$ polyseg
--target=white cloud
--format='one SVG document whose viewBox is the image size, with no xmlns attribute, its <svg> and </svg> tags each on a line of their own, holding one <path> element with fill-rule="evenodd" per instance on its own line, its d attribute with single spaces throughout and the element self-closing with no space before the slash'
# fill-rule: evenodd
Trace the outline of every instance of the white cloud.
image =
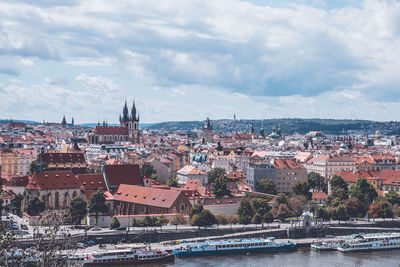
<svg viewBox="0 0 400 267">
<path fill-rule="evenodd" d="M 351 117 L 384 119 L 394 118 L 400 101 L 398 85 L 400 80 L 400 3 L 396 1 L 365 0 L 360 4 L 334 8 L 326 1 L 282 1 L 280 5 L 268 6 L 269 1 L 258 5 L 237 0 L 202 1 L 198 0 L 118 1 L 111 3 L 105 0 L 70 1 L 66 6 L 63 1 L 19 2 L 8 0 L 0 2 L 0 58 L 0 82 L 4 91 L 11 94 L 10 87 L 20 93 L 19 100 L 36 107 L 42 105 L 48 109 L 56 107 L 49 101 L 58 101 L 63 95 L 77 102 L 76 106 L 88 120 L 103 119 L 102 112 L 118 114 L 120 103 L 134 95 L 143 106 L 142 118 L 148 121 L 199 119 L 203 116 L 228 117 L 237 109 L 248 117 Z M 34 97 L 35 92 L 43 94 L 48 90 L 48 100 Z M 22 80 L 23 85 L 8 81 L 10 75 Z M 35 77 L 26 72 L 26 67 L 35 66 Z M 103 106 L 110 102 L 119 108 L 103 110 Z M 168 108 L 164 113 L 159 109 Z M 192 113 L 186 110 L 197 110 Z"/>
</svg>

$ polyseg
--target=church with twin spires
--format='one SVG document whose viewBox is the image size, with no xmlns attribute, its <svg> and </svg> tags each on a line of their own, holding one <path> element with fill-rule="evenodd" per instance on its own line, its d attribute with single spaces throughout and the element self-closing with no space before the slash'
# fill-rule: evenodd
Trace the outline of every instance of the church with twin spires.
<svg viewBox="0 0 400 267">
<path fill-rule="evenodd" d="M 136 110 L 135 101 L 132 105 L 131 112 L 129 112 L 126 100 L 122 114 L 119 119 L 120 123 L 120 126 L 110 126 L 105 122 L 103 122 L 103 125 L 98 124 L 93 131 L 89 136 L 89 144 L 113 144 L 117 142 L 130 142 L 134 144 L 138 144 L 140 140 L 139 125 L 139 115 Z"/>
</svg>

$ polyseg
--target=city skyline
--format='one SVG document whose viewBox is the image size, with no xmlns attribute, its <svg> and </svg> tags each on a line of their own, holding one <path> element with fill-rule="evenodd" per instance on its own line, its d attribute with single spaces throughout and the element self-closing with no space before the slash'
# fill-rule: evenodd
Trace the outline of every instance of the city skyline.
<svg viewBox="0 0 400 267">
<path fill-rule="evenodd" d="M 299 118 L 367 119 L 381 121 L 400 120 L 396 112 L 400 107 L 397 85 L 399 81 L 398 57 L 400 3 L 393 1 L 280 1 L 245 1 L 231 0 L 206 2 L 190 1 L 161 1 L 154 5 L 147 1 L 117 2 L 110 5 L 105 1 L 43 1 L 39 3 L 4 1 L 0 4 L 0 33 L 0 92 L 1 118 L 59 122 L 65 113 L 69 121 L 74 116 L 76 123 L 90 123 L 105 120 L 117 124 L 121 105 L 126 98 L 129 103 L 135 99 L 143 123 L 170 121 L 184 121 L 232 118 L 234 113 L 241 119 Z"/>
</svg>

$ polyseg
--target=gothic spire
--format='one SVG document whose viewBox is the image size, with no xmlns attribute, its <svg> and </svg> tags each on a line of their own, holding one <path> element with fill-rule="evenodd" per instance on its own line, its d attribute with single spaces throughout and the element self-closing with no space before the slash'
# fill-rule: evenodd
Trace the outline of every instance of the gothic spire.
<svg viewBox="0 0 400 267">
<path fill-rule="evenodd" d="M 136 121 L 137 120 L 136 117 L 136 109 L 135 102 L 133 99 L 133 102 L 131 112 L 131 119 L 132 121 Z"/>
<path fill-rule="evenodd" d="M 128 111 L 127 102 L 125 99 L 125 104 L 123 110 L 123 122 L 125 122 L 129 121 Z"/>
</svg>

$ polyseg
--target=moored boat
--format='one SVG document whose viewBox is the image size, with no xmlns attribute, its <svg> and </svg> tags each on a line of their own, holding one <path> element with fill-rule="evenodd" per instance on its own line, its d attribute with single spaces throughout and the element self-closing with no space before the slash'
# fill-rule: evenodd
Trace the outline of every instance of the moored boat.
<svg viewBox="0 0 400 267">
<path fill-rule="evenodd" d="M 194 243 L 182 244 L 182 246 L 172 251 L 179 257 L 208 255 L 219 254 L 232 254 L 262 252 L 274 252 L 285 251 L 291 249 L 296 248 L 297 244 L 289 241 L 285 242 L 275 242 L 274 238 L 270 238 L 266 239 L 240 239 L 218 240 Z"/>
<path fill-rule="evenodd" d="M 378 234 L 374 234 L 366 236 L 358 236 L 356 241 L 351 242 L 347 242 L 339 246 L 337 250 L 344 252 L 357 251 L 382 250 L 389 249 L 400 249 L 400 233 L 380 233 Z"/>
<path fill-rule="evenodd" d="M 83 266 L 106 266 L 129 265 L 149 264 L 156 263 L 161 263 L 174 262 L 175 258 L 175 255 L 162 250 L 140 249 L 132 248 L 130 249 L 120 249 L 107 251 L 95 252 L 89 256 L 85 258 Z"/>
</svg>

